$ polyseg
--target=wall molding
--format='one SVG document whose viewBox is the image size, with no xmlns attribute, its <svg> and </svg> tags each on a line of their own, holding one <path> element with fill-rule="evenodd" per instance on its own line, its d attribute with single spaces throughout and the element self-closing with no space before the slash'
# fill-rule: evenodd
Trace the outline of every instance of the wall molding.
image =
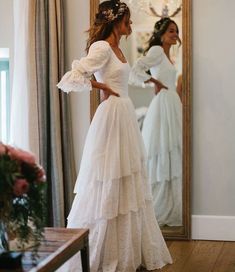
<svg viewBox="0 0 235 272">
<path fill-rule="evenodd" d="M 235 241 L 235 216 L 220 216 L 200 215 L 192 215 L 192 236 L 191 234 L 192 239 L 197 240 L 216 240 L 231 241 Z"/>
</svg>

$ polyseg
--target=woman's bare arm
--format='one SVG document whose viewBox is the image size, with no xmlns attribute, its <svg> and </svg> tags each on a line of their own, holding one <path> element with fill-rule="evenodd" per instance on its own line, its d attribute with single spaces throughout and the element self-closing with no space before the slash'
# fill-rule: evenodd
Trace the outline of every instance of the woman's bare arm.
<svg viewBox="0 0 235 272">
<path fill-rule="evenodd" d="M 103 96 L 102 100 L 108 99 L 109 96 L 112 95 L 119 97 L 120 95 L 112 90 L 109 86 L 104 83 L 101 83 L 94 80 L 91 80 L 92 87 L 95 88 L 99 89 L 103 91 Z"/>
<path fill-rule="evenodd" d="M 162 90 L 160 89 L 168 89 L 168 87 L 167 87 L 159 81 L 156 79 L 152 77 L 150 79 L 145 82 L 145 83 L 152 82 L 154 83 L 155 87 L 155 94 L 156 94 Z"/>
</svg>

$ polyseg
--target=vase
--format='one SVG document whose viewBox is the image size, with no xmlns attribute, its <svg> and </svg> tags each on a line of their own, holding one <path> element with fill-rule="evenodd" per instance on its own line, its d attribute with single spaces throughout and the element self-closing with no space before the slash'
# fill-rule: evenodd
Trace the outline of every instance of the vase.
<svg viewBox="0 0 235 272">
<path fill-rule="evenodd" d="M 10 251 L 9 244 L 9 242 L 7 230 L 5 223 L 2 221 L 0 221 L 0 269 L 13 269 L 20 268 L 22 263 L 21 262 L 22 257 L 22 253 L 18 252 L 14 252 Z"/>
</svg>

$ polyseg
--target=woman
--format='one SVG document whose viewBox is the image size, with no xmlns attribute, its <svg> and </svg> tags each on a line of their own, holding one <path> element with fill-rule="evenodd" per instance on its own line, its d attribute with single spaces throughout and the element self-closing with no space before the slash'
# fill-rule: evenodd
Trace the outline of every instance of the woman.
<svg viewBox="0 0 235 272">
<path fill-rule="evenodd" d="M 89 228 L 90 263 L 92 272 L 101 271 L 123 271 L 130 272 L 135 271 L 141 264 L 150 270 L 160 268 L 166 264 L 172 262 L 171 258 L 155 218 L 152 200 L 151 191 L 147 184 L 144 165 L 145 159 L 143 142 L 139 130 L 133 106 L 128 96 L 128 88 L 129 66 L 119 47 L 120 38 L 131 33 L 130 11 L 126 4 L 118 1 L 105 1 L 99 5 L 94 24 L 90 30 L 90 37 L 87 45 L 88 55 L 79 61 L 74 61 L 72 65 L 72 71 L 65 74 L 58 86 L 62 90 L 66 92 L 72 91 L 89 91 L 94 87 L 103 90 L 105 100 L 98 107 L 89 129 L 83 153 L 80 170 L 74 190 L 76 194 L 68 219 L 68 228 Z M 63 271 L 80 271 L 80 261 L 76 255 Z M 97 82 L 90 80 L 91 74 L 94 74 Z"/>
<path fill-rule="evenodd" d="M 142 134 L 147 152 L 148 162 L 147 160 L 148 173 L 151 183 L 155 211 L 159 225 L 178 226 L 182 225 L 182 104 L 176 89 L 176 70 L 170 58 L 170 50 L 173 44 L 181 43 L 178 34 L 179 33 L 177 24 L 169 18 L 164 18 L 155 23 L 154 31 L 149 41 L 146 55 L 137 60 L 132 69 L 129 80 L 130 84 L 141 84 L 144 82 L 152 81 L 155 85 L 155 95 L 150 104 L 143 123 Z M 146 72 L 150 70 L 150 74 Z"/>
</svg>

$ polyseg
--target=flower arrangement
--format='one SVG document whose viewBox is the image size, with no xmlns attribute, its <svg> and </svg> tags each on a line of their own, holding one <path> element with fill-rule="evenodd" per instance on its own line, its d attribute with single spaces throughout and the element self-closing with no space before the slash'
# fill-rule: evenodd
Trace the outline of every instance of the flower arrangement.
<svg viewBox="0 0 235 272">
<path fill-rule="evenodd" d="M 45 173 L 42 167 L 36 163 L 35 157 L 32 153 L 4 144 L 0 142 L 0 222 L 6 229 L 8 234 L 16 238 L 19 242 L 20 248 L 22 249 L 28 241 L 32 241 L 34 244 L 38 244 L 43 235 L 43 230 L 45 219 L 45 206 L 46 196 L 45 198 L 46 180 Z M 9 250 L 8 245 L 5 245 L 5 251 Z M 4 233 L 0 233 L 2 237 Z"/>
</svg>

